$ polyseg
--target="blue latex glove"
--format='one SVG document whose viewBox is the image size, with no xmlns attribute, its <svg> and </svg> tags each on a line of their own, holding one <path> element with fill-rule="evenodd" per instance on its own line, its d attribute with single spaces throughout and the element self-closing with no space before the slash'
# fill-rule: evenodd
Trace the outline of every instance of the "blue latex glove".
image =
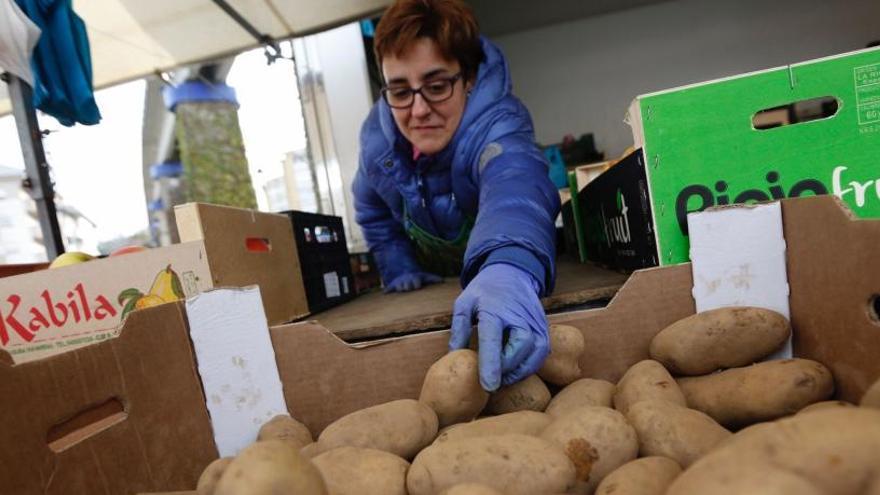
<svg viewBox="0 0 880 495">
<path fill-rule="evenodd" d="M 442 282 L 442 277 L 431 273 L 423 272 L 417 272 L 415 273 L 405 273 L 398 276 L 384 287 L 384 293 L 399 292 L 404 292 L 416 290 L 430 284 Z"/>
<path fill-rule="evenodd" d="M 473 319 L 478 319 L 479 364 L 481 386 L 488 391 L 495 391 L 502 385 L 515 383 L 535 373 L 542 365 L 549 352 L 548 324 L 544 310 L 538 297 L 539 285 L 532 275 L 521 269 L 506 263 L 497 263 L 483 267 L 455 302 L 449 349 L 453 350 L 467 347 L 471 336 Z M 507 342 L 502 351 L 504 332 L 508 332 Z"/>
</svg>

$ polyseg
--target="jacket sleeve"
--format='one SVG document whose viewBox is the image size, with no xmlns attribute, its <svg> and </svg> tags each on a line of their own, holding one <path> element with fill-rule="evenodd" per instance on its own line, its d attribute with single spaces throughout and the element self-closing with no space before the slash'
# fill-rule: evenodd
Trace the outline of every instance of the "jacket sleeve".
<svg viewBox="0 0 880 495">
<path fill-rule="evenodd" d="M 355 219 L 362 229 L 367 244 L 377 263 L 383 282 L 387 285 L 400 275 L 422 271 L 415 259 L 413 248 L 400 221 L 395 219 L 390 208 L 379 195 L 365 173 L 362 164 L 358 170 L 352 185 L 356 215 Z"/>
<path fill-rule="evenodd" d="M 527 114 L 508 116 L 500 132 L 490 132 L 472 166 L 472 178 L 479 187 L 478 213 L 465 256 L 461 285 L 466 286 L 482 267 L 494 263 L 509 263 L 531 273 L 539 285 L 541 296 L 551 294 L 555 281 L 555 265 L 556 243 L 555 220 L 560 210 L 559 193 L 549 178 L 547 162 L 534 141 L 530 119 Z"/>
</svg>

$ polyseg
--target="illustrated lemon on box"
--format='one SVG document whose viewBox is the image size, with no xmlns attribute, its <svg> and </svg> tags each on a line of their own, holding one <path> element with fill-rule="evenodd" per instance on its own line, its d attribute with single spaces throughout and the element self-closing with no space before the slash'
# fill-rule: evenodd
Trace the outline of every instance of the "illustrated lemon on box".
<svg viewBox="0 0 880 495">
<path fill-rule="evenodd" d="M 129 288 L 122 291 L 117 298 L 120 305 L 124 307 L 122 314 L 122 320 L 126 317 L 128 313 L 137 309 L 141 309 L 179 300 L 185 297 L 178 274 L 168 265 L 165 269 L 161 270 L 156 276 L 148 292 L 145 294 L 136 288 Z"/>
</svg>

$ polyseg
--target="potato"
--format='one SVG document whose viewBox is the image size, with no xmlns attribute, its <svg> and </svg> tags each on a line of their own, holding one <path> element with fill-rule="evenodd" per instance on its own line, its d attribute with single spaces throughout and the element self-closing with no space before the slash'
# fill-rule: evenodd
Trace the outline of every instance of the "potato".
<svg viewBox="0 0 880 495">
<path fill-rule="evenodd" d="M 544 412 L 557 419 L 573 409 L 583 406 L 589 406 L 612 407 L 612 398 L 616 389 L 615 385 L 607 381 L 588 378 L 583 378 L 570 384 L 557 393 L 551 400 Z"/>
<path fill-rule="evenodd" d="M 442 491 L 439 495 L 505 495 L 500 492 L 486 485 L 475 483 L 465 483 L 456 485 L 448 489 Z"/>
<path fill-rule="evenodd" d="M 591 494 L 606 475 L 620 466 L 636 458 L 639 451 L 639 446 L 635 431 L 621 413 L 610 408 L 593 406 L 582 406 L 557 419 L 542 432 L 541 438 L 554 443 L 564 450 L 576 467 L 577 482 L 575 488 L 569 493 L 582 494 Z"/>
<path fill-rule="evenodd" d="M 470 438 L 445 442 L 433 445 L 420 452 L 411 465 L 407 478 L 408 495 L 432 495 L 462 483 L 481 483 L 507 495 L 522 495 L 543 494 L 557 492 L 564 493 L 574 486 L 576 469 L 564 452 L 552 443 L 536 437 L 517 434 Z"/>
<path fill-rule="evenodd" d="M 639 401 L 648 400 L 661 400 L 683 406 L 687 405 L 685 399 L 679 387 L 669 373 L 659 362 L 651 360 L 643 360 L 630 367 L 618 383 L 613 398 L 614 408 L 626 415 L 630 407 Z"/>
<path fill-rule="evenodd" d="M 230 463 L 223 473 L 215 489 L 215 495 L 274 495 L 278 494 L 317 495 L 324 495 L 328 493 L 321 474 L 308 460 L 299 455 L 298 451 L 288 442 L 281 440 L 267 440 L 256 442 L 244 449 Z"/>
<path fill-rule="evenodd" d="M 863 495 L 880 495 L 880 475 L 875 475 L 873 480 L 863 493 Z"/>
<path fill-rule="evenodd" d="M 276 439 L 288 441 L 292 443 L 298 450 L 314 441 L 311 433 L 305 425 L 286 414 L 281 414 L 274 417 L 267 422 L 263 424 L 258 433 L 257 441 Z"/>
<path fill-rule="evenodd" d="M 859 404 L 861 407 L 865 407 L 880 408 L 880 378 L 868 388 L 862 397 Z"/>
<path fill-rule="evenodd" d="M 639 444 L 639 451 L 642 456 L 658 455 L 673 459 L 685 468 L 730 436 L 729 432 L 704 413 L 665 401 L 640 401 L 631 407 L 626 417 L 637 433 Z"/>
<path fill-rule="evenodd" d="M 728 477 L 727 466 L 747 464 L 755 466 L 770 466 L 801 476 L 824 493 L 843 495 L 862 494 L 880 470 L 880 411 L 866 408 L 849 408 L 843 407 L 820 410 L 750 427 L 739 432 L 696 463 L 676 480 L 670 488 L 669 494 L 704 493 L 721 493 L 702 490 L 703 486 L 718 486 L 720 478 Z"/>
<path fill-rule="evenodd" d="M 469 349 L 462 349 L 447 354 L 430 367 L 424 380 L 419 399 L 434 410 L 438 417 L 440 427 L 473 420 L 487 404 L 490 395 L 482 387 L 479 380 L 478 353 Z"/>
<path fill-rule="evenodd" d="M 223 473 L 233 459 L 232 457 L 224 457 L 215 460 L 208 465 L 199 477 L 196 488 L 197 495 L 213 495 L 217 484 Z"/>
<path fill-rule="evenodd" d="M 412 399 L 403 399 L 382 404 L 353 412 L 328 425 L 318 438 L 318 452 L 325 452 L 336 447 L 348 446 L 377 449 L 392 453 L 406 459 L 411 459 L 423 448 L 433 441 L 438 431 L 438 421 L 436 413 L 424 404 Z"/>
<path fill-rule="evenodd" d="M 318 468 L 326 483 L 329 495 L 406 495 L 406 474 L 410 464 L 403 459 L 390 453 L 378 450 L 353 447 L 340 447 L 323 453 L 313 458 L 312 463 Z"/>
<path fill-rule="evenodd" d="M 774 311 L 755 307 L 727 307 L 699 313 L 678 321 L 665 328 L 652 339 L 649 350 L 651 358 L 657 360 L 673 373 L 681 375 L 703 375 L 720 369 L 745 366 L 760 360 L 782 346 L 791 333 L 790 324 L 784 316 Z"/>
<path fill-rule="evenodd" d="M 629 462 L 609 473 L 602 481 L 597 488 L 596 495 L 663 495 L 666 489 L 681 472 L 681 467 L 674 460 L 659 456 L 649 456 Z"/>
<path fill-rule="evenodd" d="M 518 433 L 528 435 L 537 436 L 552 422 L 552 418 L 544 413 L 533 411 L 520 411 L 496 416 L 488 417 L 457 425 L 439 434 L 434 444 L 457 439 Z"/>
<path fill-rule="evenodd" d="M 491 414 L 502 414 L 526 410 L 543 412 L 551 398 L 550 391 L 537 375 L 533 375 L 517 383 L 501 388 L 490 396 L 485 411 Z"/>
<path fill-rule="evenodd" d="M 579 364 L 580 358 L 584 351 L 584 336 L 578 328 L 566 325 L 550 325 L 549 331 L 550 343 L 550 352 L 543 365 L 537 373 L 540 378 L 549 383 L 561 386 L 567 385 L 581 378 L 582 373 Z"/>
<path fill-rule="evenodd" d="M 819 410 L 830 408 L 849 407 L 855 407 L 855 405 L 849 402 L 838 400 L 830 400 L 828 401 L 823 401 L 812 404 L 805 407 L 798 411 L 796 414 L 800 414 L 809 412 Z"/>
<path fill-rule="evenodd" d="M 672 483 L 666 495 L 704 494 L 721 495 L 822 495 L 826 492 L 818 488 L 807 479 L 795 473 L 769 465 L 753 461 L 745 460 L 735 464 L 727 464 L 710 471 L 704 471 L 702 477 L 691 476 L 686 483 Z"/>
<path fill-rule="evenodd" d="M 742 368 L 736 368 L 705 376 L 680 378 L 678 382 L 686 398 L 688 406 L 706 413 L 722 425 L 736 427 L 774 419 L 794 413 L 808 405 L 829 398 L 833 392 L 834 386 L 830 371 L 820 363 L 804 359 L 790 359 L 765 362 Z"/>
<path fill-rule="evenodd" d="M 304 458 L 310 459 L 321 453 L 318 442 L 313 442 L 301 448 L 299 452 Z"/>
</svg>

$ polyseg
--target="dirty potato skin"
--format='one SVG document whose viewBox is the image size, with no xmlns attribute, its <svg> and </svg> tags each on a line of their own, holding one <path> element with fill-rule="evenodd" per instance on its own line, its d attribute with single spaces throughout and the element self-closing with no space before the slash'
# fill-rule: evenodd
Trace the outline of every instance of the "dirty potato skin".
<svg viewBox="0 0 880 495">
<path fill-rule="evenodd" d="M 329 495 L 406 495 L 406 474 L 410 464 L 403 459 L 390 453 L 373 449 L 366 449 L 354 447 L 341 447 L 318 455 L 311 460 L 321 473 L 326 483 Z"/>
<path fill-rule="evenodd" d="M 440 433 L 434 443 L 441 443 L 446 441 L 483 436 L 495 436 L 514 433 L 537 436 L 554 420 L 545 413 L 533 411 L 517 411 L 517 412 L 482 418 L 471 422 L 458 424 Z"/>
<path fill-rule="evenodd" d="M 483 410 L 489 399 L 489 394 L 480 386 L 478 356 L 474 350 L 462 349 L 447 354 L 432 365 L 427 372 L 420 394 L 419 400 L 433 409 L 437 414 L 441 428 L 452 424 L 471 421 Z"/>
<path fill-rule="evenodd" d="M 577 469 L 577 483 L 571 494 L 591 494 L 606 475 L 615 469 L 637 457 L 639 450 L 639 445 L 635 430 L 618 411 L 605 407 L 583 406 L 573 410 L 551 423 L 541 434 L 541 438 L 554 443 L 564 450 Z"/>
<path fill-rule="evenodd" d="M 217 484 L 223 473 L 233 459 L 232 457 L 223 457 L 215 460 L 208 465 L 202 473 L 197 482 L 196 491 L 197 495 L 213 495 Z"/>
<path fill-rule="evenodd" d="M 668 487 L 681 472 L 682 470 L 678 463 L 671 459 L 659 456 L 650 456 L 634 460 L 623 465 L 608 474 L 597 487 L 596 495 L 663 495 Z"/>
<path fill-rule="evenodd" d="M 656 401 L 660 400 L 683 406 L 687 405 L 685 398 L 676 382 L 662 364 L 653 360 L 643 360 L 630 367 L 618 383 L 613 398 L 614 408 L 626 415 L 631 406 L 641 401 L 648 400 Z"/>
<path fill-rule="evenodd" d="M 529 410 L 543 412 L 546 408 L 551 399 L 550 391 L 541 379 L 536 375 L 532 375 L 517 383 L 502 388 L 491 395 L 485 410 L 487 413 L 499 415 L 518 411 Z"/>
<path fill-rule="evenodd" d="M 673 374 L 689 376 L 702 375 L 721 369 L 745 366 L 758 361 L 779 349 L 791 334 L 791 326 L 784 316 L 772 310 L 754 307 L 726 307 L 702 312 L 680 320 L 665 328 L 652 339 L 649 350 L 651 357 L 661 363 Z"/>
<path fill-rule="evenodd" d="M 407 478 L 408 495 L 433 495 L 461 483 L 477 483 L 486 485 L 506 495 L 527 495 L 553 493 L 565 493 L 575 485 L 575 468 L 562 450 L 548 441 L 535 437 L 516 434 L 498 436 L 469 438 L 435 444 L 421 451 L 411 465 Z"/>
<path fill-rule="evenodd" d="M 224 471 L 215 489 L 215 495 L 274 495 L 281 494 L 314 495 L 328 495 L 322 476 L 314 465 L 299 454 L 291 444 L 282 440 L 267 440 L 253 443 L 240 452 Z"/>
<path fill-rule="evenodd" d="M 678 382 L 686 398 L 688 406 L 706 413 L 721 424 L 730 427 L 738 427 L 778 418 L 795 413 L 810 404 L 827 399 L 835 391 L 831 372 L 821 363 L 804 359 L 788 359 L 765 362 L 746 367 L 731 369 L 705 376 L 680 378 Z"/>
<path fill-rule="evenodd" d="M 287 414 L 281 414 L 274 417 L 264 424 L 260 429 L 256 440 L 260 441 L 272 439 L 284 440 L 292 443 L 295 448 L 299 449 L 313 442 L 313 437 L 307 427 Z"/>
<path fill-rule="evenodd" d="M 584 351 L 584 336 L 578 328 L 567 325 L 550 325 L 549 331 L 550 343 L 550 353 L 537 374 L 545 381 L 560 386 L 565 386 L 581 378 L 582 373 L 579 364 L 580 358 Z"/>
<path fill-rule="evenodd" d="M 731 435 L 729 431 L 725 429 L 704 413 L 665 401 L 641 401 L 631 407 L 626 417 L 637 433 L 639 444 L 639 451 L 642 456 L 663 456 L 674 460 L 685 469 Z"/>
<path fill-rule="evenodd" d="M 544 412 L 556 418 L 560 417 L 573 409 L 583 406 L 613 407 L 613 398 L 616 388 L 614 384 L 605 380 L 584 378 L 570 384 L 557 393 L 551 400 Z"/>
<path fill-rule="evenodd" d="M 413 458 L 420 450 L 431 443 L 437 435 L 438 421 L 436 413 L 424 404 L 412 399 L 402 399 L 359 410 L 349 414 L 328 425 L 319 436 L 315 452 L 322 453 L 337 447 L 348 446 L 376 449 L 386 451 L 408 460 Z"/>
</svg>

